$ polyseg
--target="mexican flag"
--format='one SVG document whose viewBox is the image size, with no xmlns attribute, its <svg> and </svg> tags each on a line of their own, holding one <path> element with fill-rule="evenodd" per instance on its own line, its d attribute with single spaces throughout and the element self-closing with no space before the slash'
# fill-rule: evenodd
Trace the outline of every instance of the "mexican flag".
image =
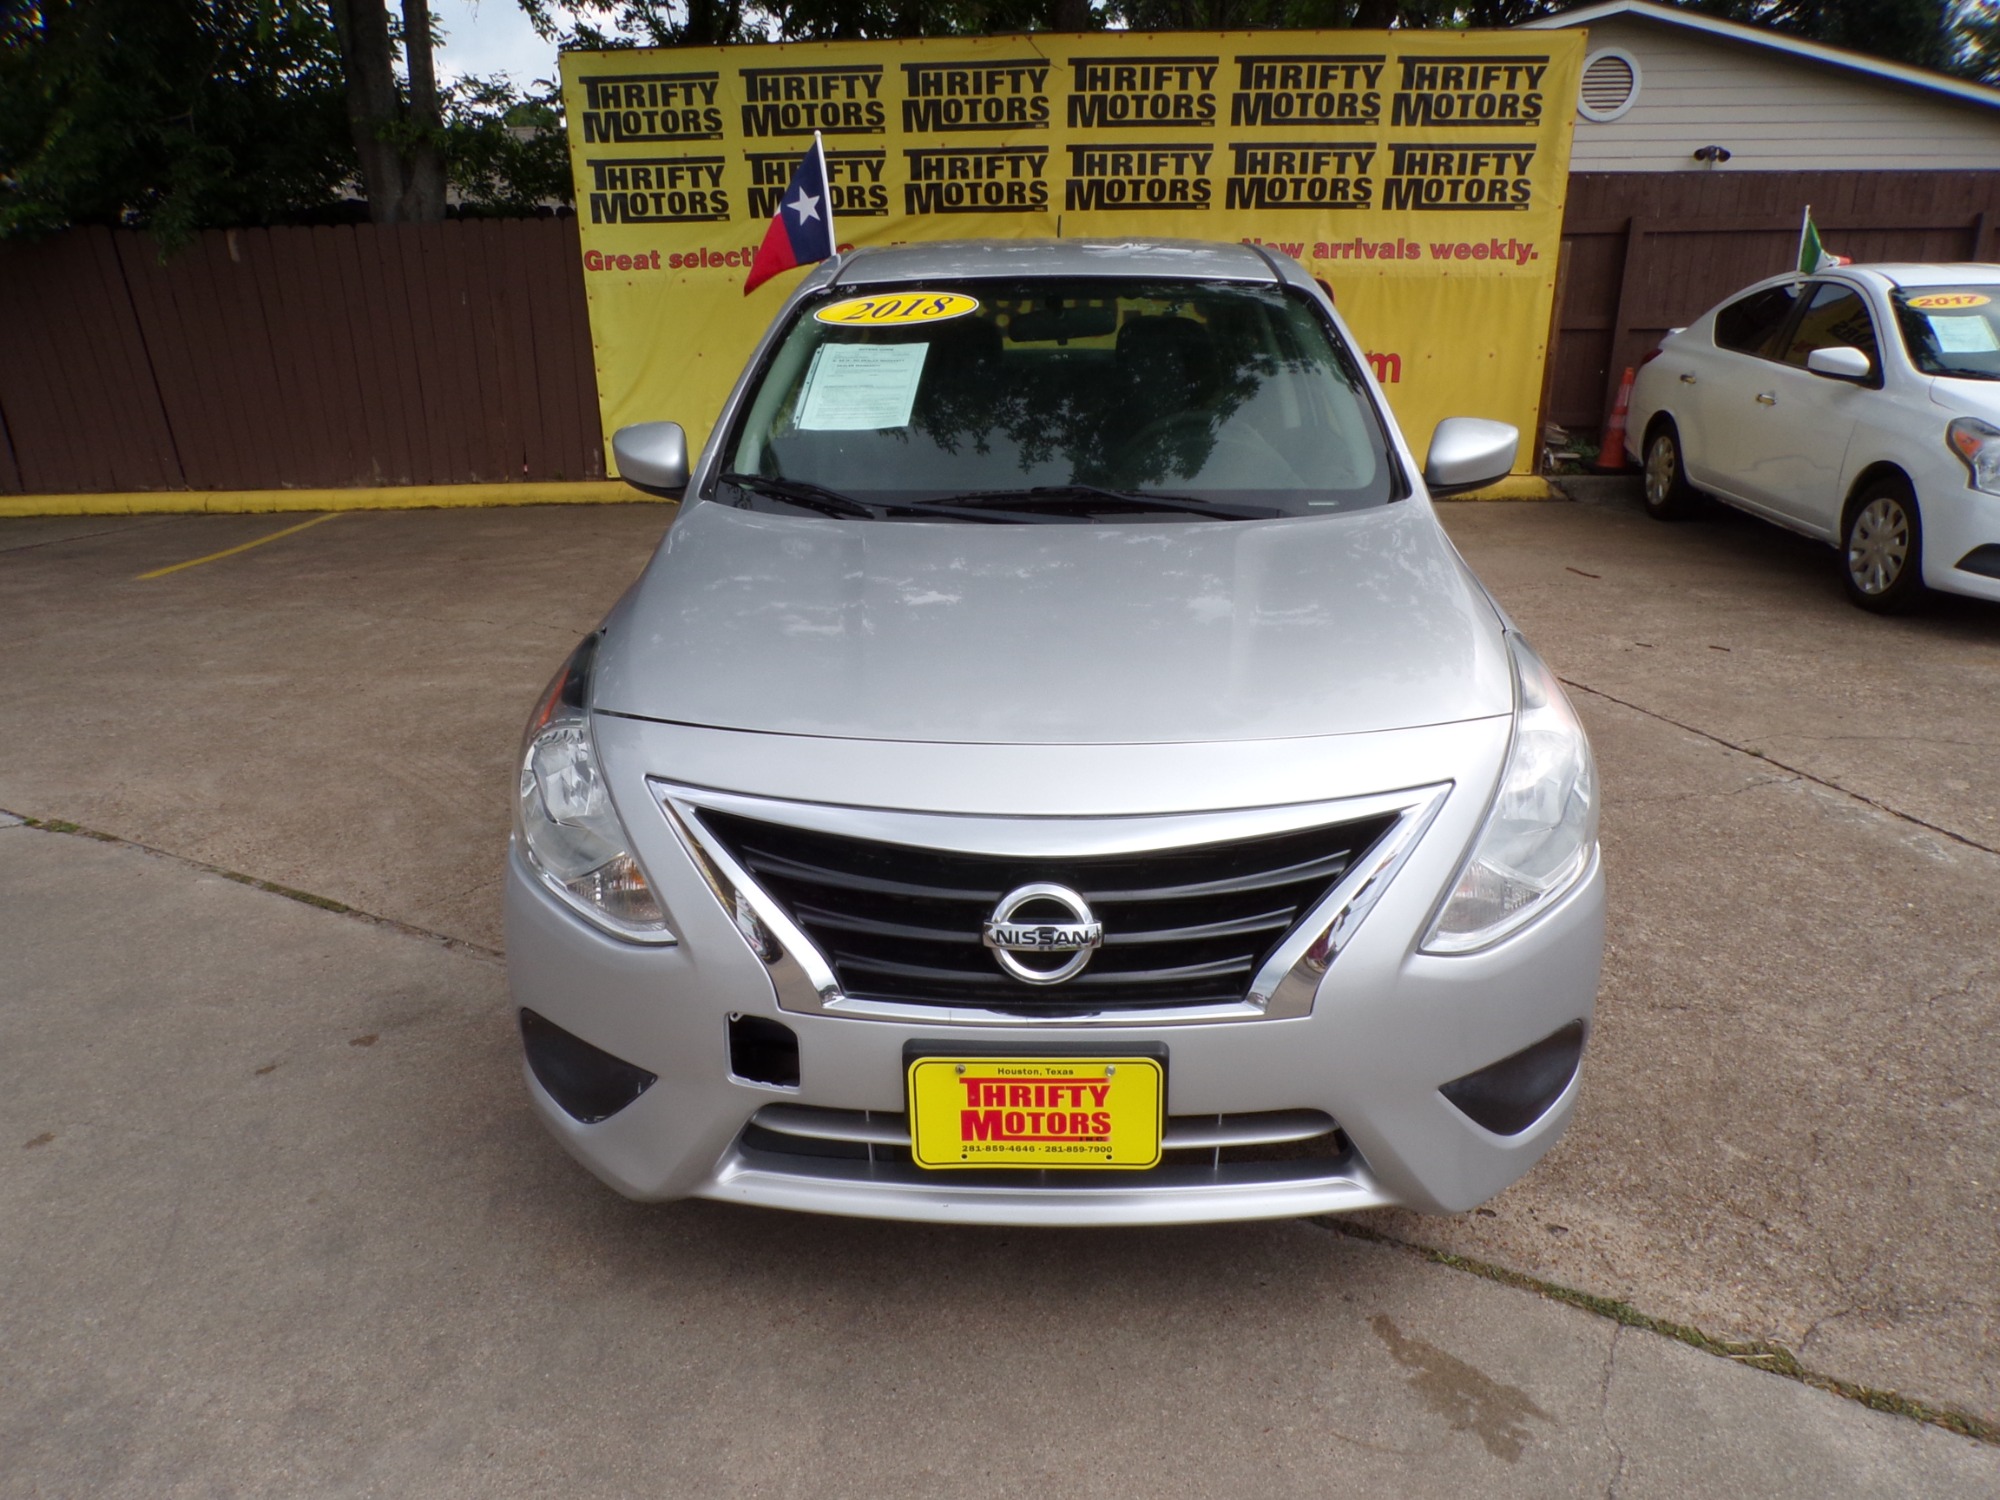
<svg viewBox="0 0 2000 1500">
<path fill-rule="evenodd" d="M 1804 214 L 1798 261 L 1798 269 L 1801 274 L 1811 275 L 1833 267 L 1851 264 L 1851 258 L 1830 253 L 1824 249 L 1808 205 Z"/>
</svg>

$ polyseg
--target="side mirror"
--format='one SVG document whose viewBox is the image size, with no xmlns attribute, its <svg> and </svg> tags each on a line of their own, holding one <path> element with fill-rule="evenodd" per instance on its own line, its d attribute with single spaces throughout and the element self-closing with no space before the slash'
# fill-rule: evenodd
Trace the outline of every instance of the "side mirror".
<svg viewBox="0 0 2000 1500">
<path fill-rule="evenodd" d="M 1873 375 L 1873 363 L 1868 355 L 1857 347 L 1837 346 L 1811 350 L 1807 356 L 1806 367 L 1812 373 L 1830 378 L 1851 381 L 1866 381 Z"/>
<path fill-rule="evenodd" d="M 689 482 L 690 470 L 685 431 L 677 422 L 657 421 L 624 426 L 613 435 L 612 449 L 620 478 L 643 492 L 665 498 L 681 499 Z"/>
<path fill-rule="evenodd" d="M 1424 465 L 1424 481 L 1433 497 L 1482 487 L 1506 476 L 1512 469 L 1520 439 L 1518 429 L 1510 424 L 1475 417 L 1452 417 L 1438 423 Z"/>
</svg>

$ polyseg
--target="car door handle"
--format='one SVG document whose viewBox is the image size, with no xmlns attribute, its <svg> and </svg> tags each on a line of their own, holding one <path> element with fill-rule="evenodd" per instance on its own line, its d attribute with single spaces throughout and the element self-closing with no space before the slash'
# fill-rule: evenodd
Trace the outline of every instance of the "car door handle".
<svg viewBox="0 0 2000 1500">
<path fill-rule="evenodd" d="M 1696 376 L 1690 373 L 1683 373 L 1678 377 L 1681 383 L 1689 385 L 1693 385 L 1697 383 Z"/>
<path fill-rule="evenodd" d="M 1757 403 L 1768 406 L 1775 406 L 1777 403 L 1775 395 L 1770 393 L 1759 393 L 1753 398 Z"/>
</svg>

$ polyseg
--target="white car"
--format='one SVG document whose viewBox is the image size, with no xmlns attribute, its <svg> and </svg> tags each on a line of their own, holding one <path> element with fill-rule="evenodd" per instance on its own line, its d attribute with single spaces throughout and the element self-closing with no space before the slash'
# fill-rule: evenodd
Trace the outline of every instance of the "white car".
<svg viewBox="0 0 2000 1500">
<path fill-rule="evenodd" d="M 1690 515 L 1701 492 L 1840 549 L 1848 597 L 1863 608 L 1885 612 L 1907 608 L 1931 588 L 2000 602 L 2000 265 L 1877 264 L 1849 266 L 1809 277 L 1794 273 L 1761 281 L 1665 338 L 1637 372 L 1625 445 L 1644 470 L 1645 506 L 1659 520 Z"/>
</svg>

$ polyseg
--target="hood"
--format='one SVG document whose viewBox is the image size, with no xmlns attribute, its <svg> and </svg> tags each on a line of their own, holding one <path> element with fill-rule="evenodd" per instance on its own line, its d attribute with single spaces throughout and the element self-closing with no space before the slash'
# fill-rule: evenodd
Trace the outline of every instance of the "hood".
<svg viewBox="0 0 2000 1500">
<path fill-rule="evenodd" d="M 1991 421 L 2000 419 L 2000 382 L 1953 377 L 1931 377 L 1928 393 L 1932 402 L 1955 415 L 1975 416 Z"/>
<path fill-rule="evenodd" d="M 592 696 L 599 711 L 734 730 L 900 741 L 1071 744 L 1245 740 L 1380 731 L 1497 715 L 1512 710 L 1512 679 L 1498 619 L 1429 512 L 1414 502 L 1345 515 L 1240 523 L 984 524 L 846 521 L 766 514 L 703 501 L 686 506 L 646 573 L 608 618 Z"/>
</svg>

